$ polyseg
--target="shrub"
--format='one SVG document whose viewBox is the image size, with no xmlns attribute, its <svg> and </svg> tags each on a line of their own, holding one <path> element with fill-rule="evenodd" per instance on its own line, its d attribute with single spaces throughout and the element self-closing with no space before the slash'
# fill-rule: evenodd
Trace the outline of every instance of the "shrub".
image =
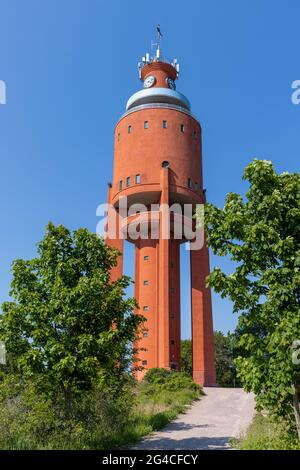
<svg viewBox="0 0 300 470">
<path fill-rule="evenodd" d="M 202 388 L 193 381 L 191 377 L 183 373 L 157 368 L 153 368 L 146 373 L 143 381 L 138 386 L 139 390 L 138 399 L 138 403 L 159 404 L 171 407 L 176 408 L 177 412 L 183 411 L 185 405 L 189 404 L 203 393 Z"/>
<path fill-rule="evenodd" d="M 181 372 L 177 372 L 160 368 L 154 368 L 147 371 L 144 378 L 144 382 L 157 386 L 157 390 L 161 389 L 172 390 L 179 390 L 187 388 L 196 392 L 201 392 L 201 387 L 195 383 L 189 375 Z"/>
<path fill-rule="evenodd" d="M 165 384 L 168 378 L 171 374 L 172 372 L 169 370 L 161 368 L 152 368 L 147 371 L 144 377 L 144 381 L 148 383 L 155 384 Z"/>
</svg>

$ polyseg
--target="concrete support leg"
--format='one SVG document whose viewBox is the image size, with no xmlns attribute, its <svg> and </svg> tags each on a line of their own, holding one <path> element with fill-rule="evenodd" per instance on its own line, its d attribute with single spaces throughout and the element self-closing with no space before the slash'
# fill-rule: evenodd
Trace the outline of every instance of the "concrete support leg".
<svg viewBox="0 0 300 470">
<path fill-rule="evenodd" d="M 211 294 L 209 289 L 205 287 L 205 279 L 209 272 L 209 255 L 207 246 L 199 250 L 191 250 L 190 254 L 191 272 L 191 296 L 192 318 L 192 343 L 193 365 L 193 380 L 200 385 L 207 386 L 216 386 L 215 360 L 214 349 L 214 341 L 212 315 Z"/>
<path fill-rule="evenodd" d="M 169 319 L 170 311 L 169 307 L 170 277 L 169 273 L 170 259 L 169 246 L 170 242 L 169 235 L 170 231 L 169 210 L 169 172 L 168 168 L 161 168 L 161 178 L 160 182 L 161 186 L 160 211 L 160 225 L 159 248 L 159 303 L 158 307 L 159 325 L 159 349 L 158 366 L 163 368 L 170 369 L 170 342 Z"/>
</svg>

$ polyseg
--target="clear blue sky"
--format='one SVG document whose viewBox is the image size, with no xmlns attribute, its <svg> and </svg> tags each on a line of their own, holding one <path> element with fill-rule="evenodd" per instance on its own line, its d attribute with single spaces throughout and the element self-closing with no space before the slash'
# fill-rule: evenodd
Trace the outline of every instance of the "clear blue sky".
<svg viewBox="0 0 300 470">
<path fill-rule="evenodd" d="M 292 80 L 300 79 L 299 58 L 299 36 L 300 4 L 298 0 L 188 0 L 184 2 L 75 0 L 0 0 L 0 78 L 7 84 L 7 105 L 0 105 L 0 154 L 1 166 L 0 199 L 1 226 L 0 235 L 0 301 L 8 299 L 10 276 L 9 271 L 12 260 L 19 257 L 30 258 L 35 255 L 35 243 L 42 238 L 46 222 L 62 223 L 72 229 L 83 226 L 95 231 L 97 220 L 95 212 L 97 204 L 106 201 L 107 184 L 112 174 L 114 124 L 123 112 L 127 98 L 141 87 L 137 71 L 137 62 L 150 47 L 150 41 L 155 38 L 155 24 L 160 23 L 164 35 L 163 52 L 170 58 L 177 57 L 182 67 L 177 89 L 190 99 L 193 111 L 202 124 L 205 185 L 209 201 L 221 206 L 228 191 L 245 192 L 246 186 L 241 180 L 243 168 L 255 157 L 272 160 L 278 171 L 299 171 L 300 143 L 300 106 L 293 105 L 290 98 Z M 225 331 L 234 328 L 236 320 L 231 311 L 231 304 L 213 294 L 215 328 Z M 183 337 L 189 336 L 189 300 L 187 254 L 183 255 L 182 288 Z M 231 267 L 227 261 L 212 258 L 211 265 L 220 264 L 226 271 Z M 132 256 L 126 264 L 126 272 L 132 273 Z"/>
</svg>

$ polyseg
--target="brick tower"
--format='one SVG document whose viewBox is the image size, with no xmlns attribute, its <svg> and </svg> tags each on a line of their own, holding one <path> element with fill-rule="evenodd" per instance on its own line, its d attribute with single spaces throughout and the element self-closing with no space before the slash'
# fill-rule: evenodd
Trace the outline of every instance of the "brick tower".
<svg viewBox="0 0 300 470">
<path fill-rule="evenodd" d="M 123 253 L 124 238 L 135 244 L 135 295 L 142 313 L 147 319 L 145 332 L 137 345 L 140 349 L 137 359 L 142 369 L 136 375 L 138 379 L 142 378 L 146 370 L 155 367 L 180 370 L 180 244 L 187 242 L 187 236 L 176 236 L 176 226 L 180 225 L 191 228 L 193 224 L 191 218 L 172 214 L 169 220 L 170 237 L 163 236 L 165 207 L 175 204 L 180 207 L 189 204 L 195 209 L 196 204 L 204 203 L 205 196 L 203 191 L 201 126 L 192 114 L 188 99 L 176 90 L 175 82 L 178 77 L 179 65 L 176 59 L 171 63 L 161 57 L 159 34 L 155 58 L 147 54 L 139 65 L 140 78 L 144 88 L 131 96 L 127 103 L 125 114 L 119 120 L 115 129 L 115 141 L 113 183 L 109 185 L 108 198 L 111 207 L 108 211 L 106 242 Z M 192 326 L 193 378 L 199 385 L 216 386 L 214 355 L 211 298 L 210 290 L 205 287 L 205 278 L 209 272 L 209 253 L 205 245 L 200 249 L 190 251 Z M 112 273 L 113 280 L 122 275 L 122 255 Z M 120 213 L 124 199 L 131 211 L 120 218 L 114 219 L 115 213 Z M 110 233 L 112 224 L 117 229 L 116 237 Z M 140 233 L 138 237 L 129 234 L 131 229 Z M 151 216 L 151 231 L 150 236 L 149 221 Z"/>
</svg>

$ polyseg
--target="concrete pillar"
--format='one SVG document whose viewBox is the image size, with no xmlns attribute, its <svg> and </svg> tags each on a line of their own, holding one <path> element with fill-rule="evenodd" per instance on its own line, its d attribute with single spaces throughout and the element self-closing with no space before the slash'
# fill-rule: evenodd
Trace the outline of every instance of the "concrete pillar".
<svg viewBox="0 0 300 470">
<path fill-rule="evenodd" d="M 180 240 L 171 239 L 170 244 L 170 289 L 169 298 L 170 318 L 169 322 L 170 340 L 170 367 L 175 370 L 180 370 L 180 341 L 181 337 L 180 332 L 180 283 Z"/>
<path fill-rule="evenodd" d="M 159 327 L 159 346 L 158 367 L 169 369 L 170 367 L 170 343 L 169 320 L 169 316 L 170 312 L 169 305 L 170 280 L 169 271 L 170 262 L 169 255 L 169 247 L 170 241 L 168 237 L 170 220 L 169 222 L 169 169 L 166 167 L 162 167 L 160 171 L 160 185 L 161 189 L 160 206 L 160 219 L 159 256 L 159 282 L 158 286 L 159 292 L 159 303 L 158 307 Z"/>
<path fill-rule="evenodd" d="M 209 272 L 209 256 L 208 249 L 205 245 L 201 250 L 190 250 L 191 279 L 191 299 L 192 321 L 192 345 L 193 367 L 193 380 L 200 385 L 207 386 L 216 386 L 214 346 L 212 315 L 211 294 L 210 289 L 205 287 L 205 279 Z"/>
<path fill-rule="evenodd" d="M 146 318 L 145 326 L 147 330 L 139 341 L 136 341 L 135 346 L 137 350 L 135 357 L 135 365 L 140 369 L 135 372 L 135 376 L 138 380 L 142 379 L 147 370 L 158 366 L 158 333 L 159 329 L 158 318 L 158 293 L 154 291 L 158 283 L 158 241 L 149 239 L 148 240 L 138 239 L 135 243 L 135 273 L 134 277 L 135 281 L 134 295 L 137 300 L 139 307 L 138 312 Z"/>
</svg>

